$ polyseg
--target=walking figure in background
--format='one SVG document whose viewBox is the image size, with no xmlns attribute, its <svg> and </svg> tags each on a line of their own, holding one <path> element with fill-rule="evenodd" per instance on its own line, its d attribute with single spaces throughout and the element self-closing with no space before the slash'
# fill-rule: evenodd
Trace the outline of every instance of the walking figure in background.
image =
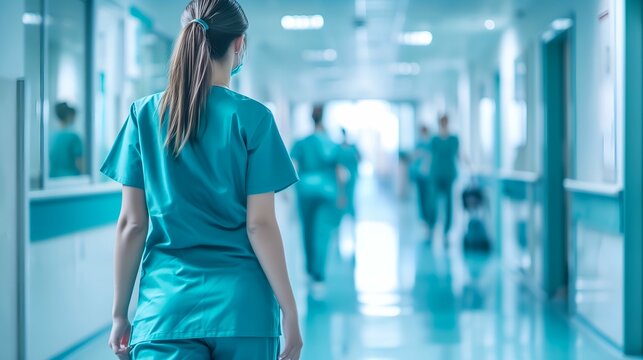
<svg viewBox="0 0 643 360">
<path fill-rule="evenodd" d="M 346 128 L 341 129 L 343 140 L 339 148 L 339 162 L 347 172 L 345 182 L 346 201 L 345 214 L 347 214 L 354 218 L 356 217 L 356 213 L 354 200 L 356 184 L 359 176 L 359 164 L 361 160 L 361 155 L 357 145 L 349 142 L 348 136 Z"/>
<path fill-rule="evenodd" d="M 428 225 L 430 225 L 430 202 L 431 193 L 430 172 L 431 160 L 430 141 L 431 141 L 429 128 L 424 125 L 420 127 L 420 136 L 417 143 L 410 169 L 410 177 L 415 181 L 417 186 L 418 206 L 420 218 Z"/>
<path fill-rule="evenodd" d="M 314 123 L 314 133 L 296 142 L 292 149 L 291 155 L 300 175 L 300 181 L 296 187 L 305 253 L 306 270 L 312 283 L 312 291 L 314 296 L 322 296 L 324 291 L 325 272 L 326 262 L 330 241 L 339 226 L 340 214 L 339 210 L 345 206 L 346 200 L 342 178 L 342 170 L 339 164 L 339 146 L 331 140 L 323 125 L 323 106 L 319 105 L 314 107 L 312 114 L 312 119 Z"/>
<path fill-rule="evenodd" d="M 443 229 L 445 246 L 448 246 L 448 238 L 452 223 L 453 209 L 453 186 L 457 176 L 457 162 L 459 155 L 459 140 L 457 136 L 450 133 L 448 116 L 445 114 L 440 117 L 439 122 L 439 134 L 432 137 L 429 145 L 429 149 L 431 154 L 431 161 L 429 179 L 431 199 L 428 211 L 428 222 L 430 230 L 432 236 L 437 220 L 437 204 L 440 197 L 444 197 L 445 200 Z"/>
</svg>

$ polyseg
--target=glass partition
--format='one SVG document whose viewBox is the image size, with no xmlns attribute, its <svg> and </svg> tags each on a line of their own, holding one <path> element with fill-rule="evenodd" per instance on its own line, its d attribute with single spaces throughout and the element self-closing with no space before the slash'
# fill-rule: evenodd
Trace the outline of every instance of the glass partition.
<svg viewBox="0 0 643 360">
<path fill-rule="evenodd" d="M 48 154 L 45 171 L 52 185 L 88 174 L 89 166 L 89 123 L 91 109 L 88 103 L 87 91 L 88 85 L 88 41 L 87 36 L 88 10 L 86 2 L 82 0 L 57 0 L 54 6 L 47 6 L 45 52 L 46 56 L 45 69 L 45 110 L 44 115 L 45 141 Z"/>
<path fill-rule="evenodd" d="M 154 30 L 152 21 L 139 11 L 109 0 L 27 0 L 23 21 L 26 26 L 26 41 L 37 45 L 26 48 L 26 76 L 28 83 L 28 118 L 30 122 L 31 190 L 46 190 L 94 184 L 107 180 L 99 174 L 100 164 L 105 157 L 126 117 L 131 103 L 136 99 L 164 90 L 166 84 L 167 68 L 172 48 L 172 39 Z"/>
</svg>

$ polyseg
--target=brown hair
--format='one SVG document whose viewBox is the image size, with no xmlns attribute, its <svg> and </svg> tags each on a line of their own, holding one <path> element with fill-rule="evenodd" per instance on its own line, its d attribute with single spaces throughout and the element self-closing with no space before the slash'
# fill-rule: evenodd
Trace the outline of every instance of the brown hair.
<svg viewBox="0 0 643 360">
<path fill-rule="evenodd" d="M 159 111 L 161 127 L 167 121 L 168 127 L 165 145 L 171 150 L 176 158 L 188 141 L 195 137 L 201 122 L 201 116 L 206 107 L 213 72 L 211 60 L 224 57 L 232 41 L 245 34 L 248 27 L 248 20 L 243 10 L 236 0 L 192 0 L 187 6 L 182 15 L 181 20 L 183 27 L 174 48 L 169 70 L 168 86 L 160 102 Z"/>
</svg>

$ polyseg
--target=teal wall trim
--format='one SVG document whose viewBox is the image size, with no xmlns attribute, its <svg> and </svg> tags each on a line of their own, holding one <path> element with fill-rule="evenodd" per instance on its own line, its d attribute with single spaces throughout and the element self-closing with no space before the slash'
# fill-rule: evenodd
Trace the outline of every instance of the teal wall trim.
<svg viewBox="0 0 643 360">
<path fill-rule="evenodd" d="M 501 82 L 500 73 L 498 70 L 494 77 L 494 82 L 495 86 L 494 91 L 494 95 L 496 103 L 496 108 L 494 122 L 494 168 L 496 173 L 495 176 L 494 187 L 498 191 L 494 191 L 493 200 L 494 222 L 495 250 L 496 254 L 501 256 L 503 250 L 502 245 L 504 240 L 502 237 L 502 214 L 501 209 L 502 197 L 500 189 L 501 189 L 501 183 L 499 179 L 499 173 L 502 167 L 502 141 L 500 141 L 502 134 L 502 122 L 501 110 L 503 106 L 501 92 Z"/>
<path fill-rule="evenodd" d="M 130 7 L 130 15 L 139 20 L 145 26 L 150 29 L 152 29 L 154 24 L 152 19 L 146 15 L 145 14 L 145 13 L 136 7 L 131 6 L 133 7 Z"/>
<path fill-rule="evenodd" d="M 32 242 L 37 242 L 113 223 L 117 221 L 120 209 L 121 199 L 121 191 L 112 193 L 105 193 L 59 198 L 32 200 L 30 204 L 30 230 Z"/>
<path fill-rule="evenodd" d="M 624 138 L 625 146 L 624 159 L 625 163 L 624 170 L 624 232 L 625 236 L 624 253 L 624 310 L 625 314 L 624 331 L 624 351 L 631 355 L 643 355 L 643 223 L 641 219 L 643 215 L 643 159 L 641 155 L 643 151 L 643 104 L 643 38 L 643 7 L 642 0 L 625 0 L 624 16 L 625 20 L 624 38 L 625 62 L 625 74 Z"/>
<path fill-rule="evenodd" d="M 605 196 L 583 193 L 573 193 L 571 196 L 571 216 L 572 223 L 582 223 L 584 227 L 603 233 L 618 235 L 623 234 L 623 226 L 621 212 L 621 202 L 620 197 L 615 197 Z"/>
</svg>

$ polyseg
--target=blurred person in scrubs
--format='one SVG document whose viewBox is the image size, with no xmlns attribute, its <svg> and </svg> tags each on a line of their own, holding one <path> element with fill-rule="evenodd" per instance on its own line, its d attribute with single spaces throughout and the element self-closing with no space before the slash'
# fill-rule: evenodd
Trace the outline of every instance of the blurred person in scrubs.
<svg viewBox="0 0 643 360">
<path fill-rule="evenodd" d="M 457 176 L 457 162 L 459 155 L 459 140 L 457 136 L 450 133 L 449 126 L 449 119 L 447 115 L 442 115 L 439 120 L 439 133 L 431 138 L 429 145 L 429 149 L 431 156 L 429 179 L 431 193 L 428 214 L 428 222 L 431 234 L 433 233 L 437 220 L 438 202 L 440 197 L 444 197 L 444 222 L 443 227 L 445 246 L 448 246 L 448 237 L 452 223 L 453 201 L 453 186 Z"/>
<path fill-rule="evenodd" d="M 318 105 L 313 108 L 312 118 L 316 129 L 312 134 L 296 142 L 292 149 L 291 154 L 301 178 L 297 186 L 298 206 L 301 220 L 307 273 L 312 286 L 313 296 L 321 296 L 324 290 L 325 272 L 326 262 L 330 241 L 338 227 L 341 215 L 340 210 L 346 206 L 346 200 L 342 178 L 344 171 L 339 163 L 339 146 L 331 140 L 323 125 L 323 106 Z"/>
<path fill-rule="evenodd" d="M 354 201 L 356 184 L 358 179 L 359 173 L 358 167 L 361 160 L 361 154 L 356 144 L 350 143 L 346 129 L 342 127 L 341 131 L 343 140 L 339 148 L 338 163 L 343 166 L 346 171 L 345 187 L 346 197 L 345 213 L 355 218 L 356 214 Z"/>
<path fill-rule="evenodd" d="M 245 36 L 249 20 L 236 0 L 192 0 L 181 17 L 183 28 L 175 45 L 166 91 L 137 100 L 100 171 L 123 185 L 122 204 L 115 248 L 115 284 L 112 328 L 108 344 L 120 359 L 204 359 L 233 360 L 299 359 L 302 346 L 296 305 L 288 278 L 281 235 L 275 217 L 274 194 L 294 184 L 298 178 L 271 112 L 262 104 L 230 89 L 230 77 L 242 67 L 246 47 Z M 131 326 L 128 317 L 128 307 L 142 258 L 138 304 Z M 285 343 L 280 356 L 281 325 L 285 336 Z"/>
<path fill-rule="evenodd" d="M 54 178 L 58 177 L 77 176 L 82 173 L 83 155 L 83 146 L 81 138 L 73 129 L 76 118 L 76 110 L 65 102 L 62 102 L 55 105 L 55 112 L 59 123 L 60 129 L 52 135 L 49 155 L 50 161 L 50 177 Z"/>
<path fill-rule="evenodd" d="M 427 225 L 430 225 L 429 218 L 430 200 L 431 191 L 430 173 L 431 159 L 430 142 L 431 140 L 429 128 L 424 125 L 420 127 L 420 134 L 413 157 L 410 169 L 410 177 L 415 181 L 417 186 L 418 206 L 420 217 Z"/>
</svg>

